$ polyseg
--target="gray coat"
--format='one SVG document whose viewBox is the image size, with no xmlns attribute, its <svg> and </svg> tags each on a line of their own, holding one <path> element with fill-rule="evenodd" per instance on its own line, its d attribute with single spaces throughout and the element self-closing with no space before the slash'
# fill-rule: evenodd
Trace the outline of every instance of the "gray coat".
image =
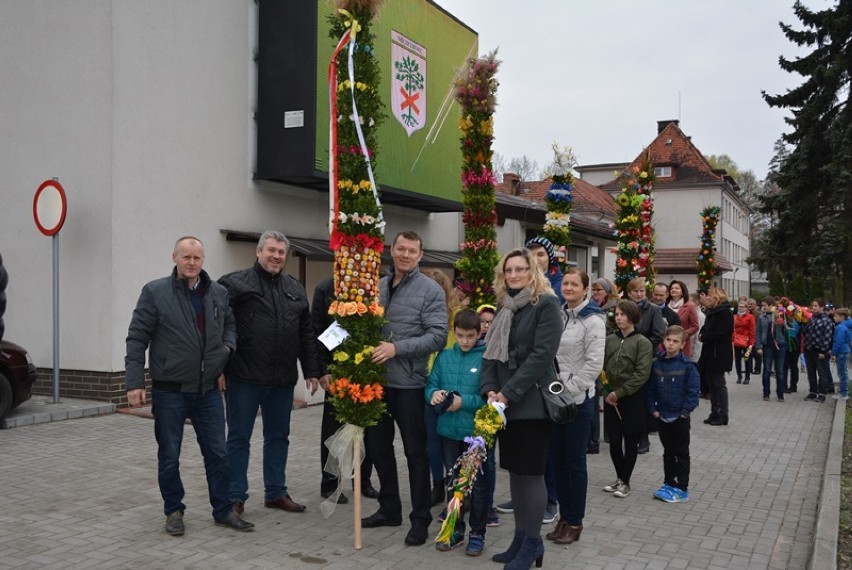
<svg viewBox="0 0 852 570">
<path fill-rule="evenodd" d="M 226 289 L 210 279 L 206 272 L 201 271 L 199 287 L 207 288 L 203 300 L 205 319 L 205 335 L 198 330 L 186 280 L 178 279 L 175 268 L 170 276 L 151 281 L 144 286 L 133 314 L 126 341 L 126 372 L 125 383 L 127 391 L 144 388 L 145 351 L 149 348 L 149 366 L 152 380 L 179 384 L 182 392 L 205 392 L 214 387 L 228 360 L 230 352 L 236 350 L 236 328 Z"/>
<path fill-rule="evenodd" d="M 393 274 L 383 277 L 380 282 L 380 300 L 385 309 L 386 323 L 382 330 L 383 337 L 395 345 L 396 355 L 386 363 L 386 378 L 389 387 L 405 389 L 424 389 L 426 385 L 428 361 L 431 353 L 443 350 L 448 334 L 447 304 L 444 292 L 438 283 L 415 269 L 404 275 L 391 297 L 390 290 Z"/>
<path fill-rule="evenodd" d="M 536 386 L 538 382 L 543 388 L 558 377 L 554 362 L 559 345 L 563 324 L 559 302 L 555 295 L 543 295 L 535 305 L 530 304 L 517 311 L 513 317 L 509 340 L 509 357 L 507 362 L 483 359 L 480 391 L 484 398 L 489 391 L 500 392 L 510 401 L 506 411 L 507 419 L 548 419 L 542 396 Z"/>
</svg>

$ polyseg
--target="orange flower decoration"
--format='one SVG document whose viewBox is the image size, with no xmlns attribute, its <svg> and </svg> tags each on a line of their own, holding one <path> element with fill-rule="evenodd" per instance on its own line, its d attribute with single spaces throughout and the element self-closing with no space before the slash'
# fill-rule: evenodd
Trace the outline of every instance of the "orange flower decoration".
<svg viewBox="0 0 852 570">
<path fill-rule="evenodd" d="M 362 316 L 367 313 L 368 309 L 366 305 L 360 302 L 358 302 L 356 306 L 356 311 L 358 315 Z"/>
</svg>

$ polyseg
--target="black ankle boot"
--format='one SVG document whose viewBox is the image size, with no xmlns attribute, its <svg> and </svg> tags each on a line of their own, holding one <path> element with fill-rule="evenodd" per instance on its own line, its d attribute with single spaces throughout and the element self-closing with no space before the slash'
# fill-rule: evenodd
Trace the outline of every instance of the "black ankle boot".
<svg viewBox="0 0 852 570">
<path fill-rule="evenodd" d="M 711 413 L 703 422 L 704 424 L 708 424 L 713 425 L 713 422 L 718 420 L 719 415 L 715 412 L 711 412 Z"/>
<path fill-rule="evenodd" d="M 445 498 L 444 479 L 440 480 L 435 480 L 431 494 L 431 502 L 432 506 L 441 504 L 445 502 Z"/>
<path fill-rule="evenodd" d="M 709 422 L 709 425 L 716 426 L 728 425 L 728 416 L 726 415 L 722 415 L 720 414 L 713 420 Z"/>
<path fill-rule="evenodd" d="M 513 560 L 504 566 L 504 570 L 529 570 L 534 561 L 537 568 L 541 568 L 543 560 L 544 546 L 542 539 L 539 535 L 538 537 L 525 537 L 522 543 L 520 550 Z"/>
<path fill-rule="evenodd" d="M 492 556 L 492 561 L 500 563 L 509 563 L 514 559 L 520 550 L 525 536 L 523 532 L 516 529 L 512 542 L 506 551 Z"/>
</svg>

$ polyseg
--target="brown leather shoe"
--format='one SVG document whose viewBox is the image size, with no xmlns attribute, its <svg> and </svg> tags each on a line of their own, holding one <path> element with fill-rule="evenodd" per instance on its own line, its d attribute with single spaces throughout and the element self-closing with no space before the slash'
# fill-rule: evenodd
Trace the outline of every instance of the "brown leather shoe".
<svg viewBox="0 0 852 570">
<path fill-rule="evenodd" d="M 581 534 L 583 529 L 582 525 L 575 526 L 571 525 L 567 525 L 567 530 L 564 535 L 556 538 L 554 542 L 558 544 L 570 544 L 579 540 Z"/>
<path fill-rule="evenodd" d="M 267 508 L 275 508 L 290 512 L 304 512 L 307 506 L 299 504 L 292 500 L 289 495 L 285 495 L 272 501 L 265 501 L 263 505 Z"/>
<path fill-rule="evenodd" d="M 244 513 L 245 503 L 240 501 L 238 501 L 233 504 L 233 510 L 236 514 L 240 516 Z"/>
<path fill-rule="evenodd" d="M 560 519 L 553 531 L 545 535 L 548 540 L 554 540 L 557 538 L 562 536 L 567 531 L 568 523 Z"/>
</svg>

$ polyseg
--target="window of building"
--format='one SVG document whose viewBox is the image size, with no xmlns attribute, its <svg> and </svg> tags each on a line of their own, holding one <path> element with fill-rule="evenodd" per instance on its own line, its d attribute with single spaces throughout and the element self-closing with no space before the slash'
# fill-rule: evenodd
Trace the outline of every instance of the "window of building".
<svg viewBox="0 0 852 570">
<path fill-rule="evenodd" d="M 654 170 L 655 177 L 662 178 L 668 178 L 672 177 L 672 166 L 664 166 L 662 167 L 655 167 Z"/>
</svg>

